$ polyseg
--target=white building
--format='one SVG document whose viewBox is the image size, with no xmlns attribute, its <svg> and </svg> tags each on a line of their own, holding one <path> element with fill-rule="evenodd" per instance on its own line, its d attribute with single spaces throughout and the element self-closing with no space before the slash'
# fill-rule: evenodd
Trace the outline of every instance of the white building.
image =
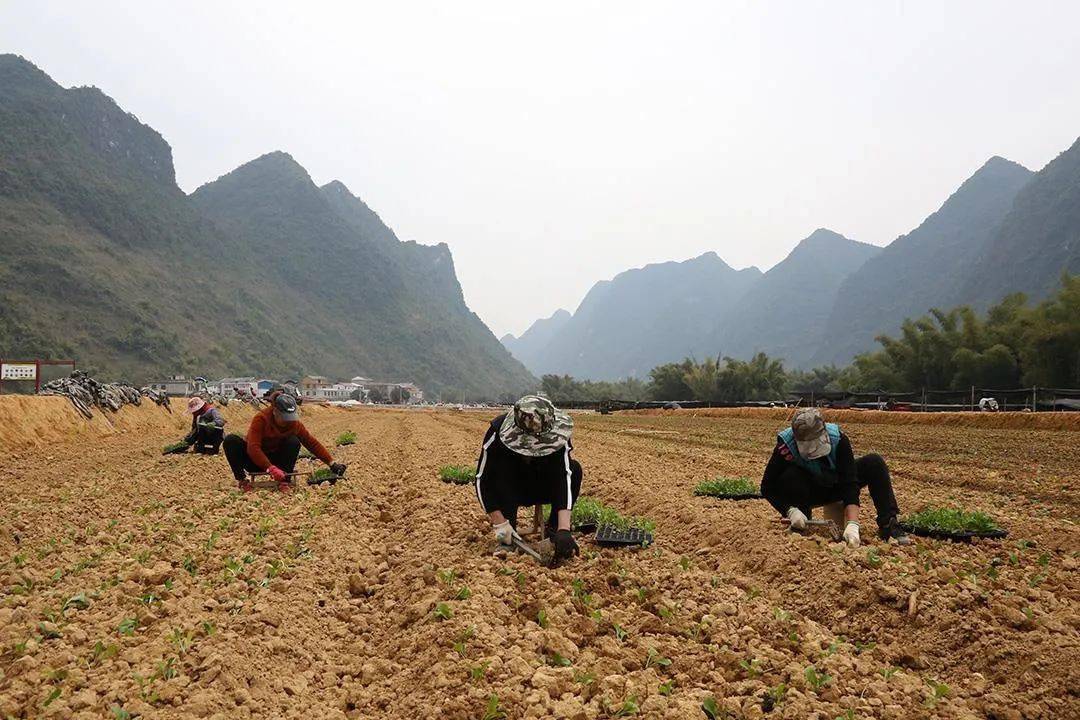
<svg viewBox="0 0 1080 720">
<path fill-rule="evenodd" d="M 237 378 L 224 378 L 217 383 L 220 386 L 219 393 L 226 397 L 231 397 L 235 394 L 242 394 L 251 395 L 253 392 L 258 395 L 258 383 L 256 378 L 252 377 L 239 377 Z"/>
</svg>

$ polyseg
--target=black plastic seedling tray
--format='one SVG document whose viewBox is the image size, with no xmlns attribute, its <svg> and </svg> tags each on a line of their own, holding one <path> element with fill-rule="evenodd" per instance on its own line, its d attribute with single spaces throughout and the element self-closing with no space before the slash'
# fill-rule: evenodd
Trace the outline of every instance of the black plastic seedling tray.
<svg viewBox="0 0 1080 720">
<path fill-rule="evenodd" d="M 903 522 L 899 525 L 907 532 L 919 536 L 956 542 L 970 543 L 973 538 L 988 539 L 1002 539 L 1008 536 L 1008 531 L 1003 529 L 990 531 L 961 531 L 957 532 L 951 531 L 930 529 L 914 526 Z"/>
<path fill-rule="evenodd" d="M 589 523 L 584 523 L 573 526 L 572 531 L 587 534 L 591 534 L 597 530 L 597 524 L 594 522 L 587 522 Z"/>
<path fill-rule="evenodd" d="M 597 528 L 595 538 L 597 544 L 607 547 L 641 546 L 650 544 L 654 541 L 652 534 L 636 528 L 619 529 L 610 525 L 604 525 Z"/>
<path fill-rule="evenodd" d="M 736 501 L 761 499 L 762 496 L 758 493 L 734 494 L 719 495 L 703 493 L 694 493 L 698 496 L 714 498 L 722 500 L 734 500 Z"/>
</svg>

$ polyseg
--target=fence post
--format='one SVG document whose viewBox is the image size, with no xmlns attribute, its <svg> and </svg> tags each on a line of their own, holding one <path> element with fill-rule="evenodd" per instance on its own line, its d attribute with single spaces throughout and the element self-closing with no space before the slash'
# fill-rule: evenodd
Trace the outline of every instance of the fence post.
<svg viewBox="0 0 1080 720">
<path fill-rule="evenodd" d="M 1033 386 L 1032 393 L 1033 391 L 1032 410 L 1033 412 L 1037 412 L 1037 385 Z"/>
<path fill-rule="evenodd" d="M 926 408 L 927 402 L 926 389 L 924 386 L 922 389 L 922 410 L 924 413 L 927 412 L 927 406 Z"/>
<path fill-rule="evenodd" d="M 975 387 L 971 385 L 970 406 L 971 411 L 975 411 Z"/>
</svg>

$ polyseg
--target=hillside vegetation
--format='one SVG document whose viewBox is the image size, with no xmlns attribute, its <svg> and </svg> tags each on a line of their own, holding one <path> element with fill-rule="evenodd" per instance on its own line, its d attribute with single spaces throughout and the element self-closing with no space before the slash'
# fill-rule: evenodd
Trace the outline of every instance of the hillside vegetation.
<svg viewBox="0 0 1080 720">
<path fill-rule="evenodd" d="M 376 214 L 336 181 L 320 189 L 288 154 L 272 152 L 187 197 L 175 184 L 171 149 L 161 136 L 95 88 L 63 89 L 25 59 L 5 54 L 0 57 L 0 235 L 5 249 L 0 264 L 0 355 L 30 357 L 69 357 L 110 377 L 124 377 L 136 382 L 169 373 L 297 376 L 308 373 L 414 381 L 435 394 L 491 398 L 522 391 L 536 382 L 465 305 L 447 246 L 400 242 Z"/>
</svg>

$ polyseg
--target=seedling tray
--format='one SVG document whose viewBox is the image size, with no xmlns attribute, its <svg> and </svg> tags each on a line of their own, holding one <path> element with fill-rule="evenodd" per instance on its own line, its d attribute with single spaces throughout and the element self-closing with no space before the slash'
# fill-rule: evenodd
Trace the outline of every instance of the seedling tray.
<svg viewBox="0 0 1080 720">
<path fill-rule="evenodd" d="M 174 454 L 179 454 L 187 452 L 189 445 L 182 443 L 174 443 L 167 446 L 163 449 L 163 455 Z"/>
<path fill-rule="evenodd" d="M 606 547 L 622 547 L 647 545 L 653 543 L 653 535 L 639 528 L 620 529 L 610 525 L 603 525 L 597 528 L 595 538 L 597 544 Z"/>
<path fill-rule="evenodd" d="M 594 522 L 587 522 L 589 523 L 584 523 L 573 526 L 572 531 L 585 534 L 591 534 L 597 530 L 597 524 Z"/>
<path fill-rule="evenodd" d="M 759 493 L 731 494 L 724 494 L 720 495 L 695 492 L 695 495 L 702 497 L 709 497 L 724 500 L 733 500 L 737 501 L 746 500 L 754 500 L 763 498 Z"/>
<path fill-rule="evenodd" d="M 1002 539 L 1008 536 L 1008 531 L 1003 529 L 987 531 L 952 531 L 936 529 L 932 529 L 901 522 L 900 526 L 907 532 L 919 536 L 956 542 L 970 543 L 973 538 L 988 539 Z"/>
</svg>

